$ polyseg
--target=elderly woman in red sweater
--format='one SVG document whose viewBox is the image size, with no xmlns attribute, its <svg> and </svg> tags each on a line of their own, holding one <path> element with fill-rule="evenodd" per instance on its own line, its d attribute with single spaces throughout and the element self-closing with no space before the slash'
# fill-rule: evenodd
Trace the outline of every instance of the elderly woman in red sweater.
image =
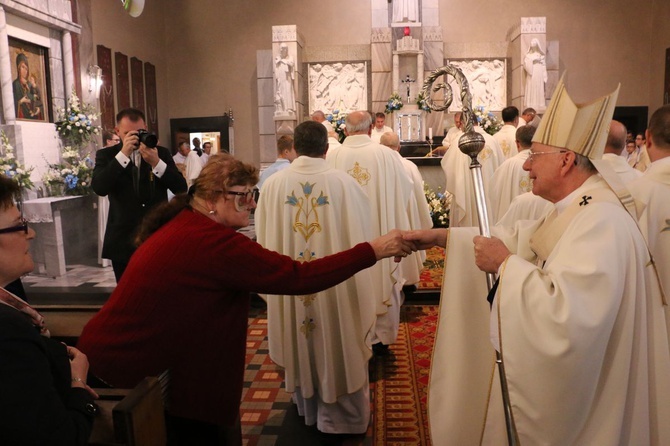
<svg viewBox="0 0 670 446">
<path fill-rule="evenodd" d="M 188 196 L 180 196 L 156 210 L 144 223 L 138 238 L 141 245 L 133 256 L 123 277 L 109 300 L 83 330 L 77 346 L 89 356 L 92 374 L 115 387 L 133 387 L 144 377 L 169 372 L 166 419 L 172 444 L 240 444 L 239 411 L 243 380 L 246 335 L 250 292 L 300 295 L 313 293 L 335 285 L 382 258 L 408 255 L 414 246 L 403 239 L 399 230 L 342 252 L 303 264 L 264 248 L 235 230 L 249 225 L 249 213 L 255 206 L 252 189 L 258 180 L 257 169 L 226 155 L 211 156 Z"/>
</svg>

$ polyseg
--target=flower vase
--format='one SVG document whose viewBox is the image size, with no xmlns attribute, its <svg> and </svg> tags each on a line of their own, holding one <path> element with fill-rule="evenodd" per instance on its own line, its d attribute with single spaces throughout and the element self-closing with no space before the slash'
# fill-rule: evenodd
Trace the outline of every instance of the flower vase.
<svg viewBox="0 0 670 446">
<path fill-rule="evenodd" d="M 47 188 L 49 197 L 57 197 L 64 196 L 65 188 L 65 187 L 64 183 L 58 182 L 49 182 Z"/>
</svg>

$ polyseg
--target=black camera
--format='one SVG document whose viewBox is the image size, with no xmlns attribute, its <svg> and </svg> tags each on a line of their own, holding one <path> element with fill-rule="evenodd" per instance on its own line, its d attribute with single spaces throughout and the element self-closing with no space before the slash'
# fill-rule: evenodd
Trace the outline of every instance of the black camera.
<svg viewBox="0 0 670 446">
<path fill-rule="evenodd" d="M 147 147 L 151 148 L 155 148 L 158 143 L 158 139 L 156 135 L 144 129 L 139 129 L 137 133 L 140 143 L 142 143 Z"/>
</svg>

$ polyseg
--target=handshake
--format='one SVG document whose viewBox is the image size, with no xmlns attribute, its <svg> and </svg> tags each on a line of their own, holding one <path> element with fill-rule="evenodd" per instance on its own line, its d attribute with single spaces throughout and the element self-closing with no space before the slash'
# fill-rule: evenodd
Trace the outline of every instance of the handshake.
<svg viewBox="0 0 670 446">
<path fill-rule="evenodd" d="M 377 260 L 390 257 L 394 257 L 394 261 L 398 262 L 403 258 L 415 251 L 429 248 L 436 245 L 446 246 L 447 229 L 431 229 L 425 230 L 403 231 L 395 229 L 369 242 L 374 249 Z"/>
</svg>

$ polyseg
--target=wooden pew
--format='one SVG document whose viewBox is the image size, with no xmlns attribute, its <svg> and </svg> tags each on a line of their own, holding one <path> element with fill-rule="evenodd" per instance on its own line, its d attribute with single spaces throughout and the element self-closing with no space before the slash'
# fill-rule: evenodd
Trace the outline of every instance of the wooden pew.
<svg viewBox="0 0 670 446">
<path fill-rule="evenodd" d="M 161 386 L 159 379 L 155 377 L 147 377 L 133 389 L 94 389 L 101 396 L 97 403 L 100 408 L 100 413 L 96 419 L 93 427 L 93 431 L 89 440 L 89 445 L 102 446 L 120 445 L 131 446 L 164 446 L 167 440 L 164 413 L 164 407 Z"/>
</svg>

